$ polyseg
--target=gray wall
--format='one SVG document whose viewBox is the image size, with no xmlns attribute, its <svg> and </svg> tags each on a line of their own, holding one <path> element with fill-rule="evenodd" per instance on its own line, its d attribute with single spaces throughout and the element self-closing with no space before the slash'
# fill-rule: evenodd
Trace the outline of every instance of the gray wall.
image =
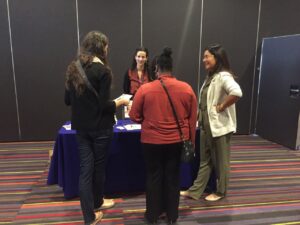
<svg viewBox="0 0 300 225">
<path fill-rule="evenodd" d="M 67 118 L 67 110 L 62 101 L 64 77 L 67 63 L 70 61 L 76 52 L 77 45 L 75 3 L 74 1 L 49 0 L 10 0 L 9 5 L 12 39 L 12 45 L 14 57 L 14 64 L 18 104 L 21 136 L 20 140 L 38 140 L 53 139 L 60 123 Z"/>
<path fill-rule="evenodd" d="M 0 140 L 5 140 L 9 141 L 18 139 L 18 125 L 17 116 L 16 97 L 15 92 L 13 71 L 12 60 L 12 56 L 10 46 L 10 41 L 8 19 L 6 1 L 4 0 L 0 0 L 0 50 L 1 54 L 0 73 L 0 100 L 1 104 L 0 117 Z"/>
<path fill-rule="evenodd" d="M 170 0 L 152 0 L 150 1 L 144 1 L 143 20 L 143 42 L 151 51 L 153 56 L 161 53 L 163 48 L 166 46 L 171 47 L 173 51 L 174 67 L 174 73 L 176 77 L 189 83 L 196 92 L 199 73 L 199 58 L 200 36 L 201 12 L 201 1 L 189 0 L 181 1 L 183 0 L 172 0 L 172 7 L 170 7 Z"/>
<path fill-rule="evenodd" d="M 256 47 L 256 41 L 259 5 L 259 0 L 244 1 L 236 0 L 206 0 L 204 3 L 203 31 L 202 44 L 203 48 L 204 48 L 211 43 L 221 43 L 227 51 L 231 66 L 233 71 L 238 78 L 238 81 L 241 86 L 243 92 L 243 96 L 237 104 L 237 118 L 238 128 L 237 132 L 241 134 L 249 134 L 250 113 L 252 94 L 254 62 L 254 59 Z M 201 84 L 205 76 L 205 72 L 202 66 L 201 69 Z"/>
<path fill-rule="evenodd" d="M 122 89 L 123 77 L 128 66 L 131 66 L 133 51 L 141 45 L 141 8 L 140 1 L 136 0 L 129 0 L 123 1 L 115 0 L 105 1 L 85 0 L 83 1 L 79 1 L 78 7 L 79 17 L 79 24 L 80 38 L 84 36 L 88 32 L 92 30 L 99 30 L 106 34 L 109 38 L 109 60 L 114 76 L 112 91 L 112 97 L 116 97 L 122 93 Z"/>
<path fill-rule="evenodd" d="M 108 1 L 100 0 L 70 0 L 64 1 L 54 0 L 50 1 L 42 0 L 0 0 L 0 48 L 3 57 L 0 66 L 0 77 L 2 108 L 0 112 L 1 121 L 0 134 L 0 141 L 25 140 L 53 140 L 59 127 L 69 118 L 69 109 L 63 105 L 64 79 L 64 74 L 68 64 L 76 54 L 79 39 L 87 32 L 91 30 L 101 30 L 110 37 L 109 57 L 114 76 L 114 84 L 111 97 L 117 97 L 122 91 L 122 82 L 124 73 L 131 63 L 134 49 L 142 44 L 150 49 L 150 58 L 161 52 L 162 48 L 167 45 L 173 48 L 174 54 L 175 73 L 177 77 L 190 83 L 196 93 L 206 74 L 200 62 L 203 48 L 209 44 L 219 42 L 226 48 L 233 68 L 243 89 L 244 97 L 237 103 L 238 125 L 238 133 L 247 134 L 253 131 L 255 127 L 255 117 L 257 85 L 257 71 L 260 45 L 262 37 L 276 35 L 300 33 L 299 21 L 297 15 L 300 6 L 300 2 L 296 0 L 183 0 L 128 0 L 124 1 L 112 0 Z"/>
</svg>

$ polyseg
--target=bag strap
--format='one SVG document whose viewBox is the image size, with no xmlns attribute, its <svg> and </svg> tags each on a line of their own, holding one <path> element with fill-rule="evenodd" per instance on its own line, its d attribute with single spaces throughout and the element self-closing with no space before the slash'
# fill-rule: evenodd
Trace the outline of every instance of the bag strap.
<svg viewBox="0 0 300 225">
<path fill-rule="evenodd" d="M 98 98 L 99 98 L 99 94 L 98 93 L 95 89 L 91 84 L 86 75 L 85 71 L 84 71 L 82 66 L 80 60 L 76 60 L 75 64 L 78 70 L 85 82 L 87 86 L 97 97 Z"/>
<path fill-rule="evenodd" d="M 180 135 L 181 140 L 184 141 L 183 136 L 183 135 L 179 122 L 176 111 L 170 96 L 168 91 L 163 81 L 162 80 L 161 78 L 160 81 L 168 97 L 173 113 L 174 117 L 175 117 L 178 128 Z"/>
</svg>

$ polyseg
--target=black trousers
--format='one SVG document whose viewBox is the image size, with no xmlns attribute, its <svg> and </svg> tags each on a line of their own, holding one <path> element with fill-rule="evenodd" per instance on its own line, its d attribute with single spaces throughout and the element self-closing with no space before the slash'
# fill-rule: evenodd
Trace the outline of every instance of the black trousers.
<svg viewBox="0 0 300 225">
<path fill-rule="evenodd" d="M 93 132 L 84 132 L 78 131 L 76 136 L 78 145 L 80 163 L 79 190 L 80 202 L 84 218 L 85 224 L 91 224 L 95 218 L 94 209 L 99 208 L 103 203 L 103 193 L 105 178 L 105 170 L 109 147 L 112 138 L 113 132 L 112 128 L 105 130 L 101 130 Z"/>
<path fill-rule="evenodd" d="M 175 222 L 178 217 L 179 198 L 180 184 L 180 155 L 182 143 L 175 143 L 173 144 L 142 144 L 144 154 L 146 169 L 146 211 L 145 216 L 148 221 L 152 222 L 156 222 L 158 218 L 161 213 L 166 212 L 168 220 Z"/>
</svg>

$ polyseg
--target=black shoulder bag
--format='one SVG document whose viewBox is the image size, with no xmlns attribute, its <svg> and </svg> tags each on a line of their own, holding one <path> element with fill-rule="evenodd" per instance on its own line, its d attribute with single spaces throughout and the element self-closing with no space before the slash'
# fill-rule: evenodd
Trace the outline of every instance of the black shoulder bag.
<svg viewBox="0 0 300 225">
<path fill-rule="evenodd" d="M 95 89 L 91 84 L 88 79 L 84 70 L 81 64 L 80 60 L 77 60 L 75 63 L 76 66 L 79 72 L 83 78 L 87 86 L 97 97 L 98 99 L 99 97 L 98 93 Z"/>
<path fill-rule="evenodd" d="M 175 109 L 170 96 L 166 87 L 163 81 L 160 78 L 160 81 L 168 97 L 174 116 L 175 117 L 179 132 L 182 143 L 183 143 L 181 151 L 181 161 L 184 162 L 190 162 L 194 159 L 195 155 L 195 149 L 193 144 L 191 140 L 184 140 L 183 135 L 179 122 Z"/>
</svg>

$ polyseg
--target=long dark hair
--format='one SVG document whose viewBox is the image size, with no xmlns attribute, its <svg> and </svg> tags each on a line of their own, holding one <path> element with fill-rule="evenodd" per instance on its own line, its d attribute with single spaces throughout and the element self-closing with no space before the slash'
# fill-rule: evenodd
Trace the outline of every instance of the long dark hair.
<svg viewBox="0 0 300 225">
<path fill-rule="evenodd" d="M 138 47 L 140 48 L 136 48 L 136 49 L 133 56 L 133 60 L 131 66 L 131 70 L 135 70 L 137 66 L 136 59 L 135 60 L 136 54 L 140 51 L 142 51 L 146 53 L 146 57 L 148 58 L 149 57 L 149 53 L 147 48 L 143 47 Z M 147 71 L 148 73 L 148 60 L 147 60 L 144 65 L 144 70 L 142 71 L 146 72 Z"/>
<path fill-rule="evenodd" d="M 226 51 L 225 50 L 220 44 L 215 44 L 207 47 L 204 51 L 208 51 L 210 53 L 214 56 L 216 60 L 216 64 L 213 70 L 208 73 L 211 75 L 222 71 L 226 71 L 230 73 L 234 76 L 231 69 L 227 55 Z"/>
<path fill-rule="evenodd" d="M 70 63 L 67 69 L 65 81 L 65 86 L 68 91 L 72 85 L 74 87 L 77 94 L 80 95 L 82 94 L 86 87 L 85 82 L 77 69 L 75 64 L 76 60 L 80 60 L 81 63 L 84 68 L 88 67 L 92 62 L 95 56 L 99 58 L 103 62 L 105 66 L 109 69 L 107 58 L 107 53 L 105 52 L 105 48 L 108 44 L 108 40 L 107 36 L 102 33 L 98 31 L 90 31 L 84 38 L 81 44 L 79 52 L 77 58 Z"/>
</svg>

